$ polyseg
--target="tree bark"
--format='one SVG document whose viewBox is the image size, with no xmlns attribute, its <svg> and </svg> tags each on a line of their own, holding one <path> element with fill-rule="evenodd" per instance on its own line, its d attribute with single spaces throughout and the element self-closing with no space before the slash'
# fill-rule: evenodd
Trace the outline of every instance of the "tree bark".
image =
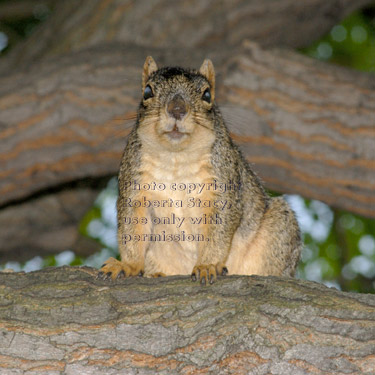
<svg viewBox="0 0 375 375">
<path fill-rule="evenodd" d="M 89 268 L 73 268 L 66 267 L 29 273 L 0 273 L 0 368 L 2 374 L 109 374 L 249 374 L 336 374 L 351 373 L 372 374 L 375 367 L 375 296 L 340 292 L 312 282 L 274 277 L 242 276 L 220 278 L 214 285 L 205 287 L 192 283 L 188 277 L 172 277 L 156 279 L 136 278 L 109 283 L 93 278 L 97 271 Z"/>
<path fill-rule="evenodd" d="M 207 53 L 215 60 L 219 78 L 218 102 L 223 111 L 233 137 L 242 147 L 245 154 L 271 188 L 322 200 L 330 204 L 374 218 L 375 190 L 375 131 L 373 125 L 375 105 L 375 77 L 369 74 L 358 73 L 310 60 L 292 52 L 263 50 L 249 43 L 228 58 L 226 52 L 214 51 Z M 134 46 L 115 45 L 95 49 L 42 64 L 36 69 L 5 78 L 0 80 L 0 121 L 2 128 L 0 143 L 0 156 L 4 166 L 1 172 L 0 193 L 0 204 L 4 205 L 29 198 L 34 194 L 75 181 L 88 178 L 97 179 L 117 172 L 126 136 L 135 120 L 123 120 L 128 116 L 134 116 L 140 95 L 141 67 L 145 57 L 145 50 Z M 161 64 L 186 60 L 198 67 L 203 51 L 195 50 L 185 57 L 186 51 L 154 49 L 150 51 Z"/>
<path fill-rule="evenodd" d="M 235 0 L 195 0 L 191 1 L 151 0 L 66 0 L 58 5 L 51 18 L 26 41 L 14 49 L 0 64 L 0 71 L 7 74 L 9 70 L 28 66 L 47 56 L 55 56 L 104 43 L 113 42 L 136 43 L 145 47 L 200 47 L 209 48 L 219 44 L 223 49 L 240 45 L 244 39 L 250 39 L 264 46 L 287 46 L 293 48 L 308 46 L 326 33 L 346 16 L 355 10 L 373 3 L 373 0 L 337 0 L 333 1 L 319 0 Z"/>
</svg>

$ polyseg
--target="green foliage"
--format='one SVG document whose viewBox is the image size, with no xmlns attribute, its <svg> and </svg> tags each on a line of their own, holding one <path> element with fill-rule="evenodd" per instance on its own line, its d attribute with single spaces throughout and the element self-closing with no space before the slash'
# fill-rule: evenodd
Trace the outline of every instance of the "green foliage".
<svg viewBox="0 0 375 375">
<path fill-rule="evenodd" d="M 89 232 L 88 231 L 88 227 L 89 223 L 93 221 L 93 220 L 100 219 L 102 215 L 101 214 L 101 210 L 99 206 L 95 205 L 88 211 L 82 219 L 79 225 L 79 233 L 85 236 L 90 236 Z"/>
<path fill-rule="evenodd" d="M 329 228 L 326 237 L 316 238 L 306 229 L 304 233 L 305 248 L 299 270 L 301 277 L 321 281 L 347 291 L 375 293 L 375 220 L 366 218 L 336 209 L 331 209 L 333 219 L 329 222 L 325 221 L 325 225 Z M 327 35 L 302 52 L 312 57 L 367 72 L 375 72 L 375 6 L 353 14 L 338 25 L 334 26 Z M 314 211 L 314 201 L 305 200 L 305 207 L 311 211 L 315 219 L 320 220 L 319 213 Z"/>
<path fill-rule="evenodd" d="M 303 200 L 302 208 L 297 205 L 296 212 L 300 214 L 300 220 L 303 233 L 305 246 L 299 268 L 299 276 L 303 278 L 322 282 L 345 291 L 350 291 L 374 293 L 375 267 L 375 221 L 347 212 L 330 208 L 321 202 L 307 200 Z M 292 206 L 296 198 L 291 199 Z"/>
<path fill-rule="evenodd" d="M 363 71 L 371 72 L 375 72 L 375 8 L 370 8 L 360 12 L 356 12 L 339 24 L 333 27 L 331 31 L 324 37 L 320 40 L 316 42 L 311 46 L 301 51 L 312 57 Z"/>
<path fill-rule="evenodd" d="M 17 16 L 17 12 L 14 12 L 13 17 L 0 22 L 0 56 L 4 55 L 10 50 L 21 40 L 29 36 L 39 24 L 45 21 L 50 15 L 52 10 L 46 4 L 40 3 L 35 3 L 32 12 L 29 14 L 21 11 Z M 13 6 L 21 10 L 19 6 L 21 4 L 7 0 L 0 0 L 0 3 L 7 3 L 11 6 L 13 2 Z"/>
</svg>

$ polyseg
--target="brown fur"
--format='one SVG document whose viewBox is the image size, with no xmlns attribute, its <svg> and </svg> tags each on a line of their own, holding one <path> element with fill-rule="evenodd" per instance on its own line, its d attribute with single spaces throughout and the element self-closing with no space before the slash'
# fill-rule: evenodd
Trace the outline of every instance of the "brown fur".
<svg viewBox="0 0 375 375">
<path fill-rule="evenodd" d="M 293 212 L 283 198 L 270 198 L 265 192 L 259 180 L 232 141 L 219 111 L 214 102 L 215 92 L 215 74 L 211 60 L 205 60 L 199 71 L 171 68 L 158 69 L 154 60 L 149 56 L 143 66 L 142 87 L 145 96 L 140 105 L 136 124 L 130 135 L 124 152 L 119 175 L 118 224 L 118 239 L 121 262 L 112 258 L 103 266 L 99 275 L 105 278 L 113 278 L 143 274 L 150 276 L 189 274 L 205 283 L 214 281 L 219 273 L 293 276 L 298 262 L 302 245 L 298 226 Z M 210 190 L 188 195 L 185 191 L 173 191 L 169 188 L 172 183 L 212 183 L 217 182 L 241 184 L 241 188 L 225 192 Z M 170 199 L 183 202 L 182 207 L 127 207 L 128 199 L 161 202 Z M 204 236 L 205 241 L 152 241 L 146 236 L 169 234 L 181 237 L 183 233 Z M 167 187 L 164 191 L 152 190 L 135 190 L 128 186 L 133 180 L 139 184 L 164 183 Z M 209 217 L 219 216 L 223 223 L 193 224 L 187 220 L 191 217 L 201 217 L 204 213 Z M 176 224 L 151 224 L 153 218 L 170 218 L 174 216 L 185 220 L 178 228 Z M 140 224 L 124 225 L 125 217 L 145 217 L 148 221 L 147 225 Z M 199 198 L 211 207 L 187 207 L 189 198 Z M 211 204 L 215 201 L 225 201 L 232 206 L 224 210 Z M 123 241 L 125 235 L 146 239 L 141 241 Z"/>
</svg>

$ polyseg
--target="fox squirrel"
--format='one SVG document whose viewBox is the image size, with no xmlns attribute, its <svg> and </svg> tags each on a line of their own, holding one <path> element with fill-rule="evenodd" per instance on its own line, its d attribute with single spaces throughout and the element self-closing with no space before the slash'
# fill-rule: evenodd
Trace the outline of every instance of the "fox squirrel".
<svg viewBox="0 0 375 375">
<path fill-rule="evenodd" d="M 294 213 L 282 197 L 272 198 L 267 195 L 258 178 L 231 139 L 215 101 L 215 74 L 212 62 L 206 59 L 198 71 L 172 67 L 158 68 L 153 58 L 149 56 L 145 61 L 142 78 L 143 97 L 139 107 L 136 124 L 129 136 L 122 160 L 119 174 L 118 223 L 118 241 L 121 261 L 111 258 L 103 265 L 98 275 L 102 279 L 113 279 L 132 276 L 159 276 L 191 274 L 193 281 L 199 279 L 202 284 L 213 283 L 219 275 L 229 274 L 294 276 L 302 248 L 300 232 Z"/>
</svg>

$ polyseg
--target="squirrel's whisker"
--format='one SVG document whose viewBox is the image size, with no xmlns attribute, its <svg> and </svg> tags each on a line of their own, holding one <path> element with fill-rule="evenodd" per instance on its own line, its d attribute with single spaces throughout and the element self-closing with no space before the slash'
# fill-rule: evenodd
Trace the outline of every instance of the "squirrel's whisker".
<svg viewBox="0 0 375 375">
<path fill-rule="evenodd" d="M 129 112 L 120 118 L 121 133 L 129 133 L 119 172 L 119 195 L 117 203 L 118 243 L 121 261 L 111 258 L 105 262 L 97 277 L 107 280 L 133 276 L 172 275 L 190 273 L 193 281 L 199 280 L 202 285 L 212 284 L 219 277 L 227 274 L 293 276 L 297 266 L 302 246 L 300 233 L 295 215 L 283 197 L 269 197 L 261 182 L 230 137 L 225 121 L 240 121 L 241 113 L 246 117 L 247 112 L 239 107 L 222 115 L 214 102 L 215 74 L 212 62 L 206 59 L 198 71 L 174 67 L 158 68 L 152 57 L 148 57 L 143 65 L 142 84 L 142 100 L 137 113 Z M 135 120 L 135 127 L 129 132 L 128 125 Z M 183 121 L 182 128 L 176 125 Z"/>
</svg>

